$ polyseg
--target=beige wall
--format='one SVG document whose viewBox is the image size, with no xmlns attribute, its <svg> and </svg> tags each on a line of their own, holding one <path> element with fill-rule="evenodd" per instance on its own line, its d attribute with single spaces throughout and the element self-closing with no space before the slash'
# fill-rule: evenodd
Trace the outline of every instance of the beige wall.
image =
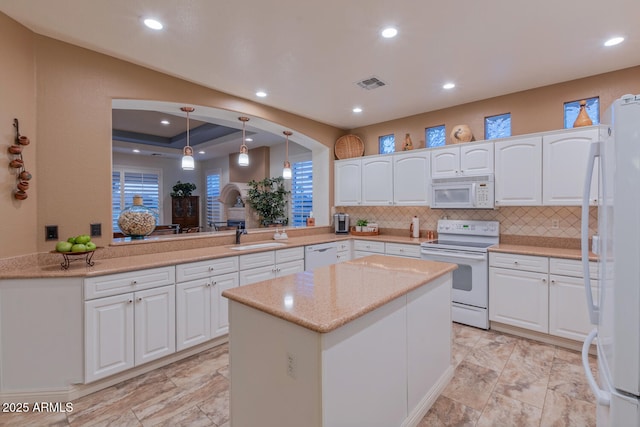
<svg viewBox="0 0 640 427">
<path fill-rule="evenodd" d="M 19 117 L 24 125 L 23 132 L 31 137 L 32 143 L 27 150 L 26 162 L 34 176 L 28 200 L 21 202 L 14 201 L 11 191 L 15 178 L 4 172 L 1 179 L 0 228 L 0 258 L 51 250 L 54 243 L 45 241 L 44 225 L 57 224 L 61 238 L 88 232 L 90 223 L 99 222 L 103 224 L 103 237 L 95 240 L 98 245 L 107 245 L 111 240 L 111 185 L 110 181 L 111 159 L 111 101 L 118 98 L 156 100 L 214 107 L 262 118 L 305 135 L 329 147 L 344 131 L 321 123 L 212 90 L 104 55 L 34 34 L 0 13 L 0 46 L 6 55 L 0 66 L 0 75 L 4 90 L 0 118 L 3 145 L 7 147 L 13 140 L 12 118 Z M 8 165 L 8 153 L 3 149 L 3 155 Z"/>
<path fill-rule="evenodd" d="M 512 136 L 564 128 L 563 115 L 563 107 L 565 102 L 600 96 L 601 113 L 617 98 L 625 94 L 640 93 L 640 66 L 622 70 L 493 98 L 381 123 L 351 130 L 351 133 L 358 135 L 365 142 L 365 155 L 379 154 L 378 137 L 394 133 L 396 142 L 396 151 L 402 150 L 406 133 L 410 133 L 415 148 L 425 148 L 425 128 L 445 124 L 448 144 L 450 130 L 457 124 L 468 124 L 477 140 L 484 140 L 484 118 L 490 116 L 511 112 Z"/>
</svg>

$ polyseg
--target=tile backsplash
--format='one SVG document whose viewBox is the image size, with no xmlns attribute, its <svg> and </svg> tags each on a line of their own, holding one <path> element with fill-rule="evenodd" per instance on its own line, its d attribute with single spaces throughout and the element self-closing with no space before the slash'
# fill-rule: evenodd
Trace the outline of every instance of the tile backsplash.
<svg viewBox="0 0 640 427">
<path fill-rule="evenodd" d="M 401 207 L 368 206 L 364 207 L 337 207 L 335 211 L 349 214 L 353 226 L 358 218 L 365 218 L 371 222 L 376 222 L 380 228 L 409 229 L 411 218 L 416 215 L 420 220 L 420 230 L 435 230 L 437 221 L 446 217 L 450 219 L 493 220 L 500 222 L 500 234 L 505 235 L 565 238 L 580 239 L 581 210 L 579 206 L 510 207 L 503 207 L 493 210 L 453 210 L 431 209 L 427 207 Z M 597 207 L 591 207 L 589 213 L 590 237 L 597 232 Z M 557 228 L 554 227 L 557 220 Z"/>
</svg>

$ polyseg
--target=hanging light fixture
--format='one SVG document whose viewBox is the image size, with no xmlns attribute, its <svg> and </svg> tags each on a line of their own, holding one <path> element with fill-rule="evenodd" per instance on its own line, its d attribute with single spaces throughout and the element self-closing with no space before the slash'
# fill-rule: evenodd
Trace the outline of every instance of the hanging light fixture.
<svg viewBox="0 0 640 427">
<path fill-rule="evenodd" d="M 282 175 L 284 179 L 291 179 L 292 177 L 291 163 L 288 160 L 288 140 L 292 133 L 291 131 L 283 131 L 283 133 L 286 137 L 285 155 L 285 159 L 284 164 Z"/>
<path fill-rule="evenodd" d="M 238 158 L 238 162 L 239 166 L 248 166 L 249 164 L 248 148 L 245 143 L 245 124 L 250 118 L 243 116 L 238 118 L 243 123 L 242 132 L 242 143 L 240 149 L 240 153 Z"/>
<path fill-rule="evenodd" d="M 194 170 L 195 166 L 193 155 L 193 150 L 189 143 L 190 132 L 189 127 L 189 113 L 194 112 L 196 108 L 184 106 L 186 107 L 181 107 L 181 111 L 186 112 L 187 116 L 186 146 L 183 148 L 182 167 L 183 170 Z"/>
</svg>

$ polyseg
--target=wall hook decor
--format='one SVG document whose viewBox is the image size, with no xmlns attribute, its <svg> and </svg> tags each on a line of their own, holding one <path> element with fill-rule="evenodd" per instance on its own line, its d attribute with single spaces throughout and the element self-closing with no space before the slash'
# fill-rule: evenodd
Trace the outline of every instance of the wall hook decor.
<svg viewBox="0 0 640 427">
<path fill-rule="evenodd" d="M 25 170 L 24 160 L 22 156 L 23 147 L 29 145 L 30 141 L 28 137 L 20 134 L 19 127 L 19 122 L 17 118 L 14 118 L 13 126 L 14 126 L 16 133 L 15 141 L 13 145 L 9 146 L 8 150 L 12 157 L 8 165 L 15 170 L 17 183 L 14 193 L 14 197 L 19 200 L 23 200 L 28 197 L 27 192 L 29 185 L 29 181 L 33 176 Z"/>
</svg>

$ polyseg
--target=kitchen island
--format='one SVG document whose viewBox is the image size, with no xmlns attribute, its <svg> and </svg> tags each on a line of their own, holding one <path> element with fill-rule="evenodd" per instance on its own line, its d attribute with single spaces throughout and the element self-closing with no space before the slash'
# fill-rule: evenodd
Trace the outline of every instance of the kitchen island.
<svg viewBox="0 0 640 427">
<path fill-rule="evenodd" d="M 457 266 L 453 264 L 376 255 L 225 291 L 222 295 L 229 298 L 231 395 L 230 394 L 231 427 L 263 425 L 325 427 L 370 426 L 416 426 L 454 374 L 451 362 L 451 273 Z"/>
</svg>

